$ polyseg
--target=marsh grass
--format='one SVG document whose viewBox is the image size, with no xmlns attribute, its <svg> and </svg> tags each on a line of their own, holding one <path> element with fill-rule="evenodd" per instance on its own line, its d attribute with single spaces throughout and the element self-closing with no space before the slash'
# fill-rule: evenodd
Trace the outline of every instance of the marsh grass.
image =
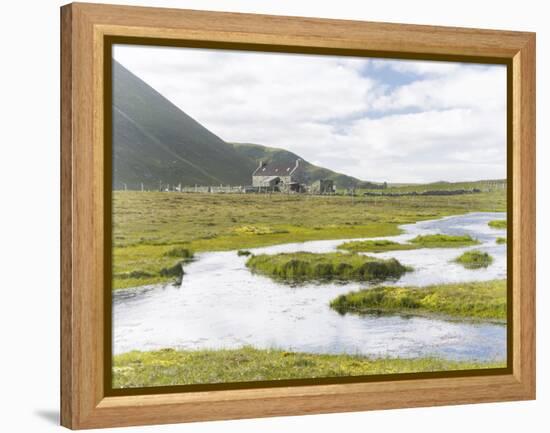
<svg viewBox="0 0 550 433">
<path fill-rule="evenodd" d="M 272 255 L 263 254 L 251 257 L 247 260 L 246 264 L 252 271 L 260 273 L 276 279 L 297 282 L 331 280 L 350 281 L 348 280 L 362 281 L 392 279 L 398 278 L 412 269 L 403 265 L 395 259 L 380 259 L 357 254 L 335 253 L 320 253 L 299 252 L 295 253 L 283 253 Z"/>
<path fill-rule="evenodd" d="M 190 249 L 180 246 L 152 246 L 142 245 L 131 249 L 123 248 L 117 250 L 117 259 L 114 260 L 113 273 L 113 289 L 134 287 L 157 283 L 169 283 L 180 284 L 185 273 L 183 267 L 194 259 L 194 253 Z"/>
<path fill-rule="evenodd" d="M 468 235 L 461 235 L 431 234 L 429 235 L 419 235 L 411 240 L 410 243 L 400 243 L 388 240 L 376 240 L 354 241 L 347 242 L 338 246 L 337 248 L 353 252 L 382 252 L 389 251 L 408 250 L 424 248 L 454 248 L 479 244 L 479 242 Z"/>
<path fill-rule="evenodd" d="M 418 235 L 409 242 L 422 248 L 452 248 L 468 246 L 479 244 L 479 241 L 468 235 L 457 235 L 435 234 L 431 234 L 427 235 Z"/>
<path fill-rule="evenodd" d="M 415 249 L 420 248 L 420 246 L 411 244 L 404 244 L 388 240 L 367 240 L 363 241 L 354 241 L 346 242 L 338 246 L 337 248 L 342 250 L 346 250 L 352 252 L 373 252 L 375 253 L 388 251 L 407 250 Z"/>
<path fill-rule="evenodd" d="M 505 220 L 492 220 L 488 222 L 489 227 L 496 229 L 506 229 L 507 227 L 507 221 Z"/>
<path fill-rule="evenodd" d="M 357 197 L 331 196 L 240 194 L 192 194 L 157 192 L 113 191 L 113 288 L 132 287 L 170 281 L 169 277 L 162 277 L 160 270 L 174 265 L 178 258 L 165 255 L 173 248 L 185 248 L 195 252 L 237 250 L 293 242 L 302 242 L 311 240 L 390 236 L 402 233 L 397 225 L 476 211 L 506 211 L 506 194 L 504 190 L 484 193 L 444 197 L 433 196 L 387 197 Z M 139 278 L 128 278 L 134 272 L 141 272 L 152 276 Z"/>
<path fill-rule="evenodd" d="M 505 362 L 450 361 L 431 357 L 410 359 L 392 358 L 371 358 L 354 355 L 334 355 L 299 353 L 280 350 L 262 350 L 249 347 L 244 347 L 239 349 L 223 350 L 178 351 L 170 349 L 147 352 L 135 351 L 115 356 L 113 360 L 113 388 L 123 388 L 195 384 L 219 383 L 326 377 L 335 377 L 365 375 L 462 370 L 470 369 L 501 368 L 505 367 Z"/>
<path fill-rule="evenodd" d="M 469 269 L 473 269 L 486 268 L 493 262 L 492 256 L 486 252 L 484 252 L 477 250 L 472 250 L 465 252 L 454 260 L 456 262 L 462 264 L 465 268 Z"/>
<path fill-rule="evenodd" d="M 194 254 L 190 249 L 182 247 L 174 247 L 167 251 L 164 255 L 167 257 L 175 257 L 180 258 L 186 260 L 192 259 L 194 256 Z"/>
<path fill-rule="evenodd" d="M 507 243 L 507 239 L 503 237 L 497 237 L 496 242 L 498 244 L 505 244 Z"/>
<path fill-rule="evenodd" d="M 250 235 L 248 234 L 257 235 L 280 234 L 290 233 L 285 229 L 280 228 L 276 228 L 269 226 L 263 226 L 247 225 L 245 226 L 236 227 L 234 230 L 237 234 L 241 234 Z"/>
<path fill-rule="evenodd" d="M 506 280 L 493 280 L 491 281 L 434 285 L 423 287 L 399 287 L 381 286 L 370 289 L 365 289 L 338 296 L 330 303 L 330 307 L 341 314 L 352 313 L 357 314 L 380 313 L 432 314 L 463 318 L 506 321 Z"/>
</svg>

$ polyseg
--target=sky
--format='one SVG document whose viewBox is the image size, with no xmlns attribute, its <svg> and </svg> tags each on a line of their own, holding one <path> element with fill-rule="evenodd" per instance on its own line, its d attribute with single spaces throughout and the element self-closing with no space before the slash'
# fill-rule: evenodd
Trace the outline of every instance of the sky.
<svg viewBox="0 0 550 433">
<path fill-rule="evenodd" d="M 421 182 L 499 179 L 506 178 L 506 66 L 458 63 L 232 51 L 183 48 L 116 45 L 112 54 L 115 59 L 185 112 L 225 141 L 254 143 L 290 150 L 311 163 L 364 180 L 383 182 Z"/>
</svg>

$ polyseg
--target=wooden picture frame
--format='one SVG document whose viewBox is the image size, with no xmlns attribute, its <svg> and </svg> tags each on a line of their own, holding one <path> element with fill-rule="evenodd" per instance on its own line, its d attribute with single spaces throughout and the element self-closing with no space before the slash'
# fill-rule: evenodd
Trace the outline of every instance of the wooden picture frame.
<svg viewBox="0 0 550 433">
<path fill-rule="evenodd" d="M 61 373 L 61 425 L 74 429 L 351 411 L 535 399 L 535 33 L 258 15 L 73 3 L 61 8 Z M 509 279 L 510 289 L 509 318 L 509 368 L 492 374 L 386 377 L 363 382 L 310 384 L 303 386 L 287 386 L 128 395 L 114 395 L 108 392 L 105 379 L 110 363 L 104 332 L 111 322 L 105 291 L 108 255 L 105 248 L 107 218 L 110 208 L 105 192 L 112 187 L 104 182 L 104 173 L 110 170 L 110 155 L 105 154 L 104 139 L 106 133 L 104 96 L 109 89 L 104 79 L 106 45 L 113 38 L 142 38 L 165 45 L 236 48 L 263 51 L 371 56 L 397 58 L 488 62 L 508 64 L 508 110 L 509 174 L 513 180 L 507 200 L 513 217 L 509 223 Z"/>
</svg>

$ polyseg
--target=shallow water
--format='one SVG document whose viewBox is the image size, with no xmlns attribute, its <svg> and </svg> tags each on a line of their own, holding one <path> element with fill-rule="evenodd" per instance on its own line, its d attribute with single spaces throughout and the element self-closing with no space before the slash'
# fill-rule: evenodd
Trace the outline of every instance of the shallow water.
<svg viewBox="0 0 550 433">
<path fill-rule="evenodd" d="M 293 287 L 250 272 L 245 265 L 247 257 L 238 257 L 235 251 L 197 254 L 197 260 L 185 266 L 185 274 L 181 286 L 161 285 L 115 292 L 113 296 L 113 352 L 117 354 L 133 350 L 151 350 L 169 347 L 180 349 L 202 349 L 237 348 L 247 344 L 259 348 L 278 348 L 299 352 L 360 354 L 374 356 L 411 357 L 431 355 L 454 360 L 504 360 L 506 356 L 506 329 L 504 325 L 397 315 L 340 315 L 328 307 L 330 300 L 339 295 L 369 285 L 357 282 L 349 283 L 306 284 Z M 483 243 L 474 247 L 446 249 L 423 249 L 372 254 L 382 257 L 393 257 L 415 269 L 396 281 L 385 283 L 400 285 L 424 285 L 440 283 L 489 280 L 506 277 L 506 245 L 496 245 L 496 237 L 505 235 L 505 230 L 496 230 L 486 226 L 489 220 L 506 217 L 504 213 L 472 213 L 465 215 L 427 221 L 402 226 L 405 234 L 380 238 L 403 241 L 421 234 L 439 233 L 452 234 L 469 234 Z M 251 249 L 255 254 L 299 251 L 328 252 L 347 240 L 329 240 L 287 244 Z M 470 270 L 450 261 L 465 251 L 473 248 L 489 252 L 494 258 L 494 263 L 485 269 Z"/>
</svg>

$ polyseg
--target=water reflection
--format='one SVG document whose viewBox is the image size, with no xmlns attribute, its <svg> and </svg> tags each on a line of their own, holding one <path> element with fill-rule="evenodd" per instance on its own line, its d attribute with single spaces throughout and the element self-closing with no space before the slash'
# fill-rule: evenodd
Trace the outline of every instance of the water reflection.
<svg viewBox="0 0 550 433">
<path fill-rule="evenodd" d="M 260 348 L 281 348 L 287 350 L 320 353 L 340 353 L 408 357 L 433 355 L 455 360 L 468 359 L 485 360 L 506 359 L 506 327 L 502 325 L 440 320 L 420 317 L 340 315 L 328 307 L 329 301 L 340 294 L 368 286 L 364 283 L 348 283 L 306 284 L 293 287 L 273 281 L 266 277 L 251 274 L 245 266 L 246 257 L 238 257 L 235 251 L 198 254 L 198 259 L 185 267 L 186 274 L 180 287 L 158 286 L 116 292 L 113 301 L 113 352 L 120 353 L 135 350 L 151 350 L 167 347 L 182 349 L 233 348 L 250 345 Z M 504 213 L 473 213 L 402 226 L 405 234 L 383 238 L 401 241 L 427 233 L 468 234 L 480 240 L 483 244 L 473 247 L 451 249 L 426 249 L 378 253 L 379 257 L 394 257 L 415 269 L 391 285 L 421 285 L 450 282 L 487 280 L 506 277 L 506 245 L 496 245 L 496 237 L 505 236 L 505 231 L 492 229 L 486 225 L 489 220 L 506 217 Z M 253 253 L 270 253 L 300 251 L 321 252 L 332 251 L 346 239 L 288 244 L 252 249 Z M 489 252 L 494 258 L 493 264 L 485 269 L 470 270 L 450 261 L 463 252 L 473 248 Z"/>
</svg>

